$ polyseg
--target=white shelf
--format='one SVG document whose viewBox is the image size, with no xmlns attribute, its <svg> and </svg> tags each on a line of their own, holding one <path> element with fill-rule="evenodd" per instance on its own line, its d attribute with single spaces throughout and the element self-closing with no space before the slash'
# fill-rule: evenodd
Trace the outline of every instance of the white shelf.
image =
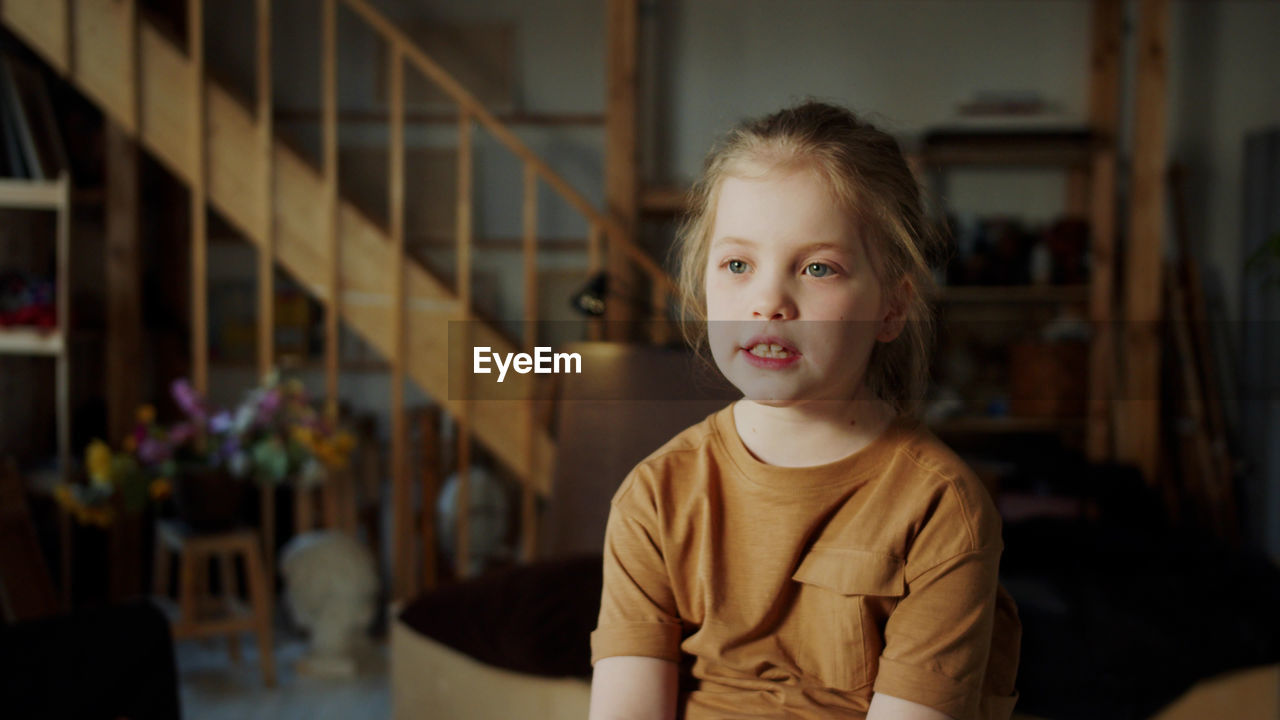
<svg viewBox="0 0 1280 720">
<path fill-rule="evenodd" d="M 63 180 L 45 181 L 38 181 L 7 178 L 0 178 L 0 207 L 31 209 L 60 210 L 69 188 Z"/>
<path fill-rule="evenodd" d="M 71 325 L 69 316 L 70 296 L 69 290 L 70 274 L 69 266 L 71 207 L 71 182 L 65 171 L 54 181 L 0 178 L 0 207 L 24 210 L 53 211 L 58 214 L 51 244 L 56 248 L 57 265 L 55 285 L 58 327 L 52 330 L 27 327 L 0 327 L 0 355 L 50 356 L 55 362 L 55 397 L 59 454 L 59 473 L 66 475 L 71 466 L 70 365 L 66 336 Z"/>
<path fill-rule="evenodd" d="M 0 354 L 19 355 L 44 355 L 55 356 L 61 353 L 64 347 L 64 343 L 62 333 L 56 330 L 47 330 L 31 328 L 0 327 Z"/>
</svg>

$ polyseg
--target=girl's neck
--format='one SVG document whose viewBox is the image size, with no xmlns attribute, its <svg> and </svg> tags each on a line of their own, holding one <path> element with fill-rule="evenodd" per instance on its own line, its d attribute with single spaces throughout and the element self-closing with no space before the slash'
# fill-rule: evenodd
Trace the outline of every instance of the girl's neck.
<svg viewBox="0 0 1280 720">
<path fill-rule="evenodd" d="M 785 467 L 802 467 L 822 465 L 844 458 L 866 447 L 886 429 L 895 417 L 893 407 L 865 392 L 868 398 L 839 402 L 812 402 L 783 406 L 768 406 L 746 399 L 738 401 L 733 408 L 735 425 L 741 440 L 755 457 L 765 463 Z"/>
</svg>

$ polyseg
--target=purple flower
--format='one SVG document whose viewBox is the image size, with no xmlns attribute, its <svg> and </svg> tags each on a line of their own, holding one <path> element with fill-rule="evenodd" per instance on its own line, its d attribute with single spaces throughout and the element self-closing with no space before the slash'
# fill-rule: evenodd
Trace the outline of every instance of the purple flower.
<svg viewBox="0 0 1280 720">
<path fill-rule="evenodd" d="M 272 388 L 263 394 L 259 404 L 256 419 L 256 424 L 266 424 L 270 422 L 278 410 L 281 404 L 282 396 L 278 389 Z"/>
<path fill-rule="evenodd" d="M 195 431 L 194 427 L 189 423 L 183 422 L 175 425 L 169 433 L 169 441 L 175 446 L 181 445 L 193 436 Z"/>
<path fill-rule="evenodd" d="M 181 409 L 189 416 L 199 422 L 203 422 L 208 415 L 204 400 L 186 379 L 179 379 L 172 382 L 171 392 L 174 399 Z"/>
<path fill-rule="evenodd" d="M 224 410 L 217 413 L 211 418 L 209 427 L 211 432 L 218 434 L 224 433 L 230 430 L 232 426 L 232 417 L 230 412 Z"/>
<path fill-rule="evenodd" d="M 169 445 L 162 441 L 151 437 L 146 437 L 139 445 L 137 451 L 137 455 L 142 462 L 147 465 L 153 465 L 158 464 L 168 459 L 171 449 Z"/>
</svg>

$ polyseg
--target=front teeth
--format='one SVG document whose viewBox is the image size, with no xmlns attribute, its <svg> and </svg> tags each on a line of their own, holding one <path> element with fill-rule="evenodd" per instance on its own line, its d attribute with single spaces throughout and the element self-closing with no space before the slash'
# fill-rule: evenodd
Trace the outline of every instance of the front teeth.
<svg viewBox="0 0 1280 720">
<path fill-rule="evenodd" d="M 771 344 L 761 343 L 752 347 L 749 351 L 753 355 L 764 358 L 785 358 L 791 355 L 785 348 L 777 344 Z"/>
</svg>

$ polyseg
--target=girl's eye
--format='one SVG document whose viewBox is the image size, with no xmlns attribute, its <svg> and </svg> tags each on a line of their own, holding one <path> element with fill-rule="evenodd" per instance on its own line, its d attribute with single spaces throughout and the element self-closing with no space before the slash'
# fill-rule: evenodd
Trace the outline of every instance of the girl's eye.
<svg viewBox="0 0 1280 720">
<path fill-rule="evenodd" d="M 748 267 L 746 262 L 737 259 L 727 261 L 726 266 L 731 273 L 738 274 L 746 273 Z"/>
<path fill-rule="evenodd" d="M 828 276 L 834 272 L 830 265 L 819 262 L 808 263 L 805 269 L 806 274 L 819 278 Z"/>
</svg>

